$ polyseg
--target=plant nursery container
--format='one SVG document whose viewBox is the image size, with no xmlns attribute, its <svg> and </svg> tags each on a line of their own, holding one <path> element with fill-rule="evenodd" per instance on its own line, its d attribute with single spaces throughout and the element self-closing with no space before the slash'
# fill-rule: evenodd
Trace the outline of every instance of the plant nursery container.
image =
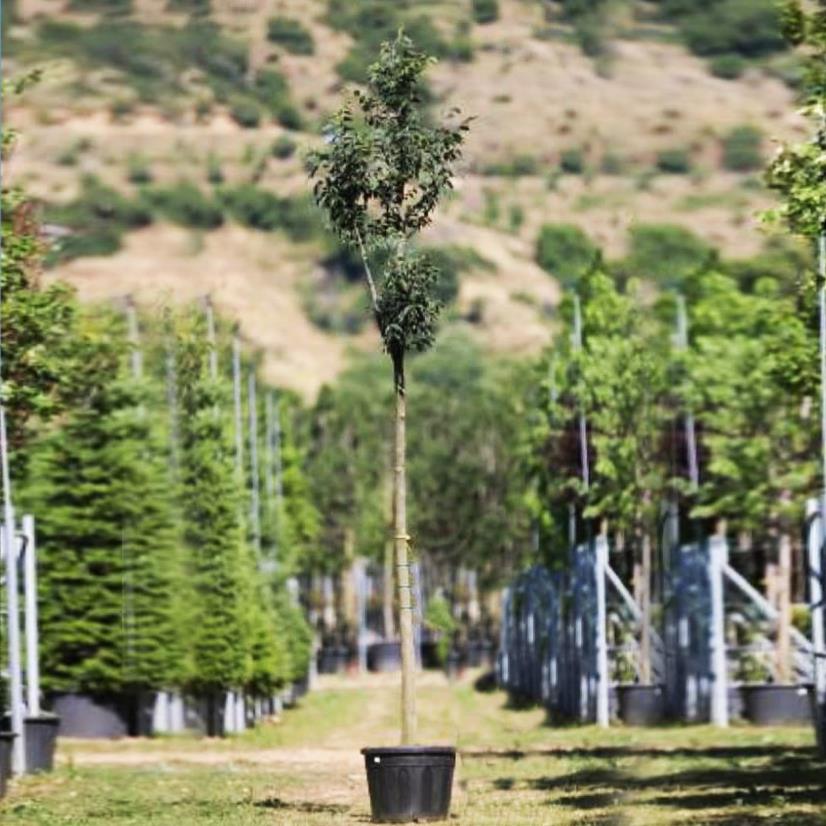
<svg viewBox="0 0 826 826">
<path fill-rule="evenodd" d="M 742 688 L 744 703 L 745 718 L 750 722 L 757 725 L 811 725 L 813 720 L 812 704 L 810 696 L 810 686 L 803 684 L 790 685 L 786 684 L 744 684 Z"/>
<path fill-rule="evenodd" d="M 62 737 L 70 737 L 94 739 L 113 739 L 129 736 L 128 709 L 124 707 L 123 698 L 112 695 L 94 695 L 79 693 L 63 693 L 54 695 L 51 705 L 59 719 L 58 735 Z"/>
<path fill-rule="evenodd" d="M 463 666 L 463 660 L 460 651 L 456 648 L 452 648 L 448 653 L 445 665 L 445 670 L 448 678 L 450 681 L 460 678 Z"/>
<path fill-rule="evenodd" d="M 11 774 L 12 744 L 16 735 L 9 732 L 0 732 L 0 799 L 6 794 L 7 782 Z"/>
<path fill-rule="evenodd" d="M 338 657 L 337 648 L 333 646 L 325 646 L 318 650 L 317 659 L 317 670 L 319 674 L 333 674 L 338 672 Z"/>
<path fill-rule="evenodd" d="M 367 650 L 367 659 L 368 669 L 373 672 L 395 672 L 400 670 L 401 666 L 401 646 L 399 641 L 384 641 L 370 645 Z"/>
<path fill-rule="evenodd" d="M 373 822 L 396 822 L 433 821 L 446 819 L 449 814 L 456 755 L 454 747 L 403 746 L 403 747 L 369 748 L 362 749 L 365 761 Z"/>
<path fill-rule="evenodd" d="M 656 725 L 664 721 L 666 708 L 664 688 L 660 685 L 625 684 L 617 686 L 618 715 L 621 721 L 628 725 L 643 726 Z"/>
<path fill-rule="evenodd" d="M 438 642 L 432 639 L 430 640 L 423 640 L 421 644 L 421 657 L 422 667 L 426 669 L 437 669 L 441 667 L 438 652 Z"/>
<path fill-rule="evenodd" d="M 31 773 L 49 772 L 53 769 L 60 718 L 54 714 L 43 713 L 38 716 L 27 717 L 24 721 L 26 772 Z"/>
</svg>

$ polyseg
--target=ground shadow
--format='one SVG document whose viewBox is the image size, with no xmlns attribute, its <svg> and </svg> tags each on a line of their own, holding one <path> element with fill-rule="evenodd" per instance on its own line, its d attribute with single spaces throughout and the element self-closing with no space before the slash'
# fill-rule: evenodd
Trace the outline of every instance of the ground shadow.
<svg viewBox="0 0 826 826">
<path fill-rule="evenodd" d="M 688 757 L 722 759 L 739 759 L 753 757 L 777 756 L 780 760 L 794 760 L 803 759 L 809 761 L 817 760 L 815 748 L 806 746 L 796 747 L 781 745 L 756 746 L 659 748 L 655 747 L 638 748 L 634 747 L 567 747 L 532 749 L 477 749 L 461 750 L 462 759 L 502 759 L 519 760 L 534 757 L 580 758 L 611 759 L 634 757 Z"/>
<path fill-rule="evenodd" d="M 268 798 L 257 802 L 253 805 L 258 808 L 307 814 L 347 814 L 350 810 L 349 806 L 337 804 L 325 804 L 308 801 L 286 801 L 279 798 Z"/>
<path fill-rule="evenodd" d="M 679 811 L 706 814 L 702 822 L 720 826 L 730 826 L 766 822 L 788 826 L 823 826 L 826 807 L 826 767 L 811 748 L 767 747 L 755 746 L 689 749 L 581 748 L 565 750 L 525 751 L 487 755 L 515 759 L 528 757 L 571 758 L 606 760 L 605 765 L 586 767 L 563 774 L 550 773 L 515 780 L 507 775 L 491 781 L 496 790 L 517 792 L 526 788 L 552 794 L 547 803 L 583 810 L 617 806 L 620 818 L 622 808 L 648 808 L 672 810 L 676 818 Z M 632 772 L 631 767 L 610 765 L 612 759 L 647 757 L 665 761 L 665 768 L 658 763 L 656 773 L 642 774 Z M 686 758 L 719 760 L 716 765 L 694 767 L 680 762 Z M 757 765 L 752 758 L 769 758 Z M 675 760 L 673 766 L 668 766 L 669 757 Z M 729 808 L 734 814 L 720 812 Z M 466 756 L 481 756 L 476 752 Z"/>
</svg>

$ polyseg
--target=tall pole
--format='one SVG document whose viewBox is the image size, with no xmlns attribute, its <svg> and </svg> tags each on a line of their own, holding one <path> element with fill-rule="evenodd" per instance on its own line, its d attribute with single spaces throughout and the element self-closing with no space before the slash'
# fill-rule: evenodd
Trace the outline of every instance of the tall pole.
<svg viewBox="0 0 826 826">
<path fill-rule="evenodd" d="M 587 423 L 584 409 L 581 404 L 578 418 L 581 466 L 581 472 L 584 489 L 587 493 L 590 486 L 590 472 L 587 439 Z M 581 305 L 579 297 L 575 292 L 574 297 L 574 325 L 573 340 L 574 350 L 579 353 L 582 349 L 582 328 Z"/>
<path fill-rule="evenodd" d="M 597 675 L 596 722 L 601 727 L 607 728 L 609 724 L 609 675 L 607 631 L 607 604 L 606 585 L 608 562 L 608 541 L 604 533 L 600 532 L 595 542 L 596 586 L 596 663 Z"/>
<path fill-rule="evenodd" d="M 687 455 L 689 470 L 689 479 L 691 484 L 692 492 L 696 492 L 699 486 L 699 469 L 696 440 L 696 432 L 693 414 L 691 410 L 686 410 L 685 416 Z M 688 347 L 688 321 L 684 296 L 678 293 L 677 300 L 677 342 L 680 350 L 685 351 Z"/>
<path fill-rule="evenodd" d="M 725 630 L 724 568 L 728 560 L 727 546 L 725 536 L 718 533 L 709 540 L 710 613 L 711 670 L 712 674 L 711 697 L 711 723 L 719 727 L 727 727 L 729 722 L 728 711 L 728 675 Z"/>
<path fill-rule="evenodd" d="M 40 716 L 40 684 L 37 585 L 36 560 L 37 556 L 34 517 L 27 513 L 22 520 L 23 533 L 25 538 L 24 577 L 25 625 L 26 653 L 26 681 L 28 714 L 33 717 Z"/>
<path fill-rule="evenodd" d="M 211 298 L 208 294 L 205 298 L 205 310 L 207 330 L 207 339 L 210 346 L 209 357 L 209 371 L 210 377 L 214 380 L 218 378 L 218 359 L 216 329 L 215 323 L 214 310 Z"/>
<path fill-rule="evenodd" d="M 826 537 L 826 226 L 824 226 L 818 239 L 818 265 L 820 286 L 819 295 L 820 327 L 819 334 L 821 385 L 822 490 L 821 494 L 818 544 L 815 554 L 815 565 L 812 569 L 815 573 L 812 579 L 812 604 L 818 606 L 812 611 L 815 687 L 816 707 L 815 718 L 819 748 L 822 755 L 826 755 L 826 643 L 823 638 L 826 634 L 826 611 L 823 606 L 824 594 L 826 590 L 826 554 L 822 551 Z M 819 578 L 819 582 L 813 581 Z"/>
<path fill-rule="evenodd" d="M 174 331 L 171 321 L 167 313 L 167 325 L 165 347 L 165 370 L 167 405 L 169 420 L 169 460 L 173 478 L 177 483 L 179 468 L 179 426 L 176 352 L 175 348 Z"/>
<path fill-rule="evenodd" d="M 242 406 L 241 373 L 241 350 L 240 339 L 236 331 L 233 337 L 232 348 L 233 401 L 234 405 L 235 464 L 239 481 L 243 479 L 244 471 Z"/>
<path fill-rule="evenodd" d="M 12 746 L 12 771 L 19 775 L 25 771 L 25 735 L 23 723 L 23 694 L 20 655 L 20 637 L 17 564 L 17 545 L 15 531 L 15 519 L 11 484 L 5 396 L 2 390 L 3 373 L 2 366 L 2 294 L 0 287 L 0 474 L 3 490 L 3 511 L 2 542 L 5 558 L 8 629 L 7 637 L 8 645 L 9 691 L 11 731 L 15 736 Z"/>
<path fill-rule="evenodd" d="M 249 438 L 251 486 L 250 518 L 253 537 L 253 543 L 258 555 L 260 556 L 261 546 L 260 504 L 260 483 L 258 459 L 258 433 L 257 410 L 257 397 L 256 378 L 254 370 L 250 370 L 248 378 Z"/>
</svg>

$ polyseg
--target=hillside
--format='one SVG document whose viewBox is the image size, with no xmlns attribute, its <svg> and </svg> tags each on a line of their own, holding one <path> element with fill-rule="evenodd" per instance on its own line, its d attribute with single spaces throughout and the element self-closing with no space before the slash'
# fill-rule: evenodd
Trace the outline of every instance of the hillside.
<svg viewBox="0 0 826 826">
<path fill-rule="evenodd" d="M 310 395 L 345 365 L 349 351 L 377 346 L 364 317 L 360 285 L 341 275 L 336 249 L 318 232 L 298 228 L 308 187 L 301 158 L 363 59 L 386 21 L 381 0 L 132 0 L 17 0 L 6 38 L 6 72 L 43 66 L 44 80 L 5 114 L 25 135 L 6 172 L 45 204 L 46 219 L 84 234 L 92 222 L 97 233 L 71 254 L 58 255 L 47 277 L 68 279 L 88 301 L 135 293 L 143 302 L 186 301 L 209 292 L 226 315 L 240 319 L 249 344 L 263 351 L 266 377 Z M 614 261 L 628 253 L 629 228 L 646 224 L 675 224 L 689 229 L 730 259 L 754 258 L 766 244 L 755 215 L 772 201 L 760 183 L 759 160 L 771 151 L 769 137 L 798 138 L 803 128 L 787 78 L 791 56 L 778 50 L 746 56 L 729 72 L 688 49 L 651 3 L 617 4 L 601 23 L 605 43 L 583 46 L 584 25 L 568 18 L 557 3 L 499 0 L 497 20 L 474 24 L 471 2 L 395 3 L 396 15 L 444 53 L 429 80 L 436 111 L 456 106 L 475 117 L 463 175 L 427 240 L 454 253 L 460 287 L 448 324 L 465 326 L 491 349 L 511 353 L 534 353 L 546 343 L 560 289 L 557 281 L 534 261 L 538 229 L 547 222 L 576 224 Z M 149 213 L 114 229 L 82 181 L 90 176 L 125 199 L 148 198 Z M 226 204 L 221 188 L 277 194 L 279 216 L 265 222 L 245 203 Z M 191 182 L 225 212 L 214 216 L 201 201 L 181 207 L 174 194 L 181 181 Z M 732 159 L 729 137 L 738 129 L 756 137 L 756 158 Z"/>
</svg>

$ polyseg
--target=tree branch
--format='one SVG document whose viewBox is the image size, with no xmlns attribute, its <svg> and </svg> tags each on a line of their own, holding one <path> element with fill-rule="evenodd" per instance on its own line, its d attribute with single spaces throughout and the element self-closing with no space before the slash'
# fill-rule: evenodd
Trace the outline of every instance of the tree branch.
<svg viewBox="0 0 826 826">
<path fill-rule="evenodd" d="M 379 315 L 378 295 L 374 279 L 370 268 L 366 251 L 360 231 L 357 228 L 355 232 L 360 253 L 371 298 L 372 308 L 377 320 Z"/>
</svg>

